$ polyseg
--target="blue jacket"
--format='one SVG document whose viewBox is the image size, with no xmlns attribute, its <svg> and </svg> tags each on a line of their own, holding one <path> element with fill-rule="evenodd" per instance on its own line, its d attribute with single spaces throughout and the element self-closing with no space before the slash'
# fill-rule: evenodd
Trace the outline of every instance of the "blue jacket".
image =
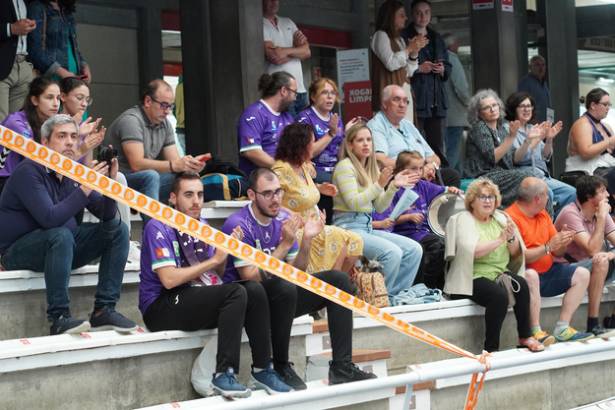
<svg viewBox="0 0 615 410">
<path fill-rule="evenodd" d="M 411 83 L 415 98 L 415 109 L 418 118 L 425 118 L 438 117 L 442 118 L 446 117 L 446 111 L 448 107 L 448 102 L 446 92 L 443 83 L 448 80 L 450 75 L 452 66 L 448 59 L 448 55 L 446 46 L 441 36 L 435 31 L 427 27 L 427 36 L 429 40 L 429 44 L 420 50 L 418 58 L 419 65 L 425 61 L 430 61 L 435 62 L 441 59 L 444 64 L 445 70 L 443 76 L 432 73 L 422 74 L 417 69 L 411 78 Z M 407 41 L 418 34 L 411 23 L 400 35 Z"/>
<path fill-rule="evenodd" d="M 76 75 L 80 74 L 83 66 L 87 64 L 82 57 L 79 51 L 77 40 L 75 19 L 73 14 L 62 14 L 49 4 L 45 4 L 39 0 L 35 0 L 28 5 L 28 18 L 36 21 L 36 28 L 28 36 L 28 48 L 29 58 L 35 69 L 45 76 L 51 76 L 61 67 L 68 69 L 68 48 L 69 40 L 78 65 Z"/>
</svg>

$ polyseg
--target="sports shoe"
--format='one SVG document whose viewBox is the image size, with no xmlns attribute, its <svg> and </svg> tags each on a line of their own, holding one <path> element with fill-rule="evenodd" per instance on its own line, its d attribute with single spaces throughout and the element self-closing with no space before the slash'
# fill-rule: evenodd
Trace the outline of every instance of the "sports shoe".
<svg viewBox="0 0 615 410">
<path fill-rule="evenodd" d="M 580 332 L 576 330 L 570 326 L 568 326 L 558 334 L 554 336 L 558 342 L 579 341 L 584 341 L 590 339 L 594 337 L 593 333 Z"/>
<path fill-rule="evenodd" d="M 102 330 L 114 330 L 121 333 L 128 333 L 137 329 L 137 325 L 132 321 L 128 319 L 118 312 L 113 309 L 108 307 L 105 307 L 100 310 L 93 312 L 90 318 L 90 322 L 93 330 L 99 331 Z"/>
<path fill-rule="evenodd" d="M 532 337 L 536 339 L 539 342 L 545 346 L 543 347 L 547 347 L 556 342 L 556 338 L 554 336 L 543 330 L 540 330 L 532 335 Z"/>
<path fill-rule="evenodd" d="M 221 395 L 225 397 L 236 398 L 243 398 L 251 396 L 251 390 L 237 381 L 233 368 L 229 367 L 226 372 L 222 373 L 217 376 L 214 374 L 212 381 L 212 388 Z"/>
<path fill-rule="evenodd" d="M 267 368 L 257 372 L 252 371 L 251 374 L 255 387 L 264 389 L 269 394 L 273 394 L 284 393 L 289 392 L 293 390 L 290 386 L 283 382 L 277 372 L 273 369 L 273 365 L 269 364 Z"/>
<path fill-rule="evenodd" d="M 597 337 L 605 338 L 609 338 L 615 336 L 615 329 L 607 329 L 601 326 L 602 325 L 598 325 L 591 329 L 591 333 L 592 333 Z"/>
<path fill-rule="evenodd" d="M 294 363 L 288 362 L 282 365 L 274 365 L 274 368 L 280 377 L 282 381 L 291 387 L 295 390 L 305 390 L 307 387 L 303 380 L 300 378 L 294 370 Z"/>
<path fill-rule="evenodd" d="M 329 361 L 329 371 L 328 376 L 330 385 L 345 383 L 377 378 L 375 374 L 361 370 L 358 366 L 351 362 L 334 363 L 333 361 Z"/>
<path fill-rule="evenodd" d="M 614 329 L 615 327 L 615 315 L 609 315 L 611 316 L 606 316 L 603 320 L 603 324 L 604 328 L 609 329 Z"/>
<path fill-rule="evenodd" d="M 90 322 L 84 320 L 76 319 L 72 318 L 69 314 L 59 316 L 59 317 L 54 320 L 50 328 L 50 335 L 67 334 L 77 334 L 89 331 L 91 327 Z"/>
</svg>

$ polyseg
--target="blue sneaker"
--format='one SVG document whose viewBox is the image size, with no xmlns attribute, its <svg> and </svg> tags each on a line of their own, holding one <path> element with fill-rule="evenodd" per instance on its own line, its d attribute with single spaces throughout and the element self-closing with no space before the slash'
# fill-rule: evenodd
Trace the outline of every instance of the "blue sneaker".
<svg viewBox="0 0 615 410">
<path fill-rule="evenodd" d="M 565 342 L 584 341 L 593 338 L 595 334 L 588 332 L 580 332 L 573 328 L 568 326 L 559 333 L 554 335 L 558 342 Z"/>
<path fill-rule="evenodd" d="M 293 390 L 290 386 L 283 382 L 277 372 L 273 369 L 273 365 L 269 363 L 269 365 L 266 369 L 256 372 L 252 371 L 251 373 L 252 377 L 255 387 L 265 389 L 267 393 L 271 395 L 273 394 L 284 393 L 289 392 Z"/>
<path fill-rule="evenodd" d="M 54 319 L 52 324 L 50 327 L 50 335 L 67 334 L 78 334 L 89 331 L 91 327 L 90 322 L 78 319 L 75 319 L 70 316 L 70 314 L 64 314 Z"/>
<path fill-rule="evenodd" d="M 114 330 L 121 333 L 128 333 L 137 329 L 137 325 L 132 321 L 128 319 L 118 312 L 113 309 L 108 307 L 105 307 L 100 310 L 93 312 L 90 318 L 90 322 L 93 330 Z"/>
<path fill-rule="evenodd" d="M 223 372 L 217 376 L 214 374 L 212 381 L 212 386 L 214 390 L 224 397 L 233 398 L 243 398 L 251 396 L 251 390 L 237 381 L 233 368 L 229 367 L 224 374 Z"/>
</svg>

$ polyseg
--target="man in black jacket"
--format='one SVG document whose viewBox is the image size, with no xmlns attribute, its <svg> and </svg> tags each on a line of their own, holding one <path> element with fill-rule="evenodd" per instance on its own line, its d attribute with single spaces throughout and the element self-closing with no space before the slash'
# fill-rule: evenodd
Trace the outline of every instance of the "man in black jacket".
<svg viewBox="0 0 615 410">
<path fill-rule="evenodd" d="M 0 0 L 0 122 L 10 113 L 21 109 L 28 91 L 28 87 L 33 78 L 32 65 L 26 61 L 27 51 L 27 34 L 36 28 L 36 22 L 26 18 L 27 12 L 24 0 Z"/>
</svg>

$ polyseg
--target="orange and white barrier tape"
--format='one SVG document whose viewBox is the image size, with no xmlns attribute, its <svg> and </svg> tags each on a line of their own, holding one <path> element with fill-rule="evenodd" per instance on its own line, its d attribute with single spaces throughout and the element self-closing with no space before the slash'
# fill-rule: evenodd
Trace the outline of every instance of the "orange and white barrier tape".
<svg viewBox="0 0 615 410">
<path fill-rule="evenodd" d="M 413 325 L 400 320 L 372 305 L 278 259 L 248 245 L 208 225 L 194 219 L 180 212 L 91 169 L 5 127 L 0 126 L 0 144 L 85 186 L 117 201 L 126 204 L 137 211 L 218 248 L 259 267 L 296 285 L 358 313 L 379 322 L 392 329 L 428 344 L 461 356 L 479 360 L 481 358 L 473 354 Z"/>
</svg>

